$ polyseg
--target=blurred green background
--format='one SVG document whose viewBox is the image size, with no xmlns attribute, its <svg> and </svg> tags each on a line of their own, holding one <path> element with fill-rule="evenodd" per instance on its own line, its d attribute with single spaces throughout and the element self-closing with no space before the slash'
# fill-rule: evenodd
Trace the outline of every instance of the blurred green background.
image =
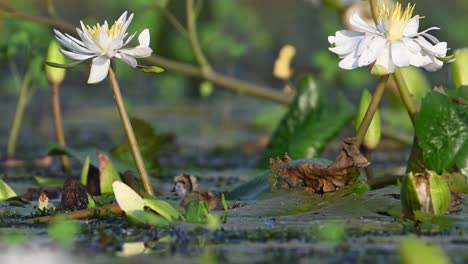
<svg viewBox="0 0 468 264">
<path fill-rule="evenodd" d="M 377 79 L 368 74 L 368 69 L 345 71 L 338 68 L 338 58 L 328 50 L 327 37 L 342 28 L 340 11 L 323 5 L 319 0 L 204 0 L 200 7 L 198 25 L 199 37 L 202 47 L 215 70 L 235 78 L 269 86 L 279 90 L 283 89 L 283 81 L 273 78 L 272 71 L 274 62 L 281 47 L 287 43 L 296 47 L 296 55 L 291 65 L 294 70 L 293 84 L 307 73 L 313 73 L 332 94 L 342 92 L 356 103 L 363 88 L 371 88 Z M 256 113 L 270 109 L 274 119 L 279 119 L 281 111 L 274 103 L 238 95 L 217 88 L 206 98 L 199 95 L 201 81 L 170 71 L 150 76 L 118 63 L 118 76 L 131 114 L 147 119 L 158 128 L 189 134 L 194 133 L 198 135 L 211 131 L 216 131 L 222 126 L 232 126 L 232 122 L 224 123 L 225 119 L 234 120 L 238 131 L 250 127 Z M 53 35 L 51 28 L 2 14 L 0 22 L 0 50 L 2 70 L 0 76 L 1 145 L 5 144 L 15 108 L 20 80 L 30 64 L 34 90 L 20 137 L 27 142 L 54 141 L 49 88 L 42 71 L 46 48 Z M 82 19 L 87 25 L 108 20 L 111 24 L 125 9 L 136 14 L 129 31 L 140 31 L 149 27 L 151 34 L 151 46 L 156 54 L 179 61 L 196 65 L 189 43 L 184 37 L 169 21 L 168 12 L 159 7 L 165 0 L 112 0 L 89 1 L 51 0 L 4 0 L 0 1 L 29 14 L 55 17 L 77 26 Z M 75 136 L 78 142 L 97 143 L 109 137 L 100 126 L 106 127 L 111 119 L 114 129 L 111 136 L 119 138 L 123 135 L 118 126 L 118 120 L 113 108 L 113 100 L 107 81 L 94 85 L 86 85 L 88 70 L 85 66 L 69 70 L 61 89 L 62 104 L 67 135 Z M 468 0 L 433 1 L 429 0 L 416 0 L 416 13 L 426 17 L 421 22 L 420 30 L 436 25 L 442 29 L 432 33 L 453 49 L 468 47 Z M 167 9 L 185 26 L 185 1 L 167 0 Z M 450 65 L 448 65 L 436 73 L 428 75 L 433 85 L 450 83 Z M 235 133 L 223 135 L 236 142 L 240 138 Z M 193 142 L 187 135 L 186 142 Z M 207 141 L 216 141 L 215 137 Z"/>
</svg>

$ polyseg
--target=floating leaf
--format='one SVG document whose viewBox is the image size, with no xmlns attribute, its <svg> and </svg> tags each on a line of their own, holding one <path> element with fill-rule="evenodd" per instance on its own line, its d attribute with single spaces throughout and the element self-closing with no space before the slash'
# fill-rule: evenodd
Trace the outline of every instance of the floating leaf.
<svg viewBox="0 0 468 264">
<path fill-rule="evenodd" d="M 207 224 L 207 228 L 211 230 L 217 229 L 220 223 L 219 217 L 211 214 L 208 205 L 205 201 L 190 201 L 186 207 L 186 213 L 185 215 L 186 221 L 192 223 Z"/>
<path fill-rule="evenodd" d="M 104 154 L 98 151 L 96 153 L 99 161 L 100 181 L 100 186 L 101 194 L 105 194 L 112 193 L 113 189 L 112 187 L 112 183 L 117 180 L 121 180 L 119 174 L 113 165 L 112 161 Z"/>
<path fill-rule="evenodd" d="M 1 178 L 0 180 L 0 201 L 3 201 L 17 196 L 17 195 L 10 186 L 5 183 Z"/>
<path fill-rule="evenodd" d="M 467 162 L 468 154 L 468 106 L 454 101 L 450 97 L 438 92 L 432 91 L 423 99 L 420 112 L 416 116 L 415 125 L 416 133 L 426 166 L 430 169 L 440 173 L 444 170 L 452 170 L 455 166 L 462 171 L 468 166 Z"/>
<path fill-rule="evenodd" d="M 134 212 L 143 211 L 145 204 L 144 200 L 132 189 L 121 181 L 114 181 L 112 184 L 114 194 L 117 202 L 120 208 L 127 214 L 131 214 Z"/>
<path fill-rule="evenodd" d="M 298 94 L 273 134 L 264 154 L 260 160 L 260 166 L 267 168 L 270 158 L 280 156 L 287 152 L 293 158 L 297 159 L 317 157 L 329 141 L 350 121 L 353 116 L 353 108 L 343 96 L 338 96 L 336 107 L 325 99 L 325 93 L 317 85 L 315 81 L 312 77 L 308 76 L 301 81 L 298 90 Z"/>
<path fill-rule="evenodd" d="M 166 219 L 170 221 L 176 220 L 182 216 L 179 211 L 174 208 L 171 204 L 165 201 L 159 199 L 149 198 L 145 198 L 144 200 L 145 206 L 149 207 L 149 208 L 157 213 Z"/>
<path fill-rule="evenodd" d="M 408 237 L 401 240 L 399 247 L 400 263 L 405 264 L 421 263 L 430 264 L 450 264 L 451 262 L 447 255 L 443 251 L 442 249 L 438 247 L 433 245 L 429 242 L 415 237 Z"/>
</svg>

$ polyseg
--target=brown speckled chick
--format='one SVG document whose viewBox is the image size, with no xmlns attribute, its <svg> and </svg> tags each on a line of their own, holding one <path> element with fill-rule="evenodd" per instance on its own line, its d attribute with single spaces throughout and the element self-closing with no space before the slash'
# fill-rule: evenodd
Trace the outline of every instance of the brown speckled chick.
<svg viewBox="0 0 468 264">
<path fill-rule="evenodd" d="M 207 202 L 209 209 L 223 209 L 222 205 L 221 198 L 222 193 L 218 192 L 207 192 L 203 190 L 198 189 L 197 178 L 194 176 L 186 174 L 182 174 L 174 177 L 174 190 L 181 199 L 180 205 L 184 207 L 189 202 L 195 200 L 201 200 Z"/>
</svg>

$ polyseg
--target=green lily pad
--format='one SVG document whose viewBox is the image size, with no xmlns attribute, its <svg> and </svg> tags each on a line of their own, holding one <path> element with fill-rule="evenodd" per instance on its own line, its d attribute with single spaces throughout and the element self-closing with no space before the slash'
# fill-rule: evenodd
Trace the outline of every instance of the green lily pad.
<svg viewBox="0 0 468 264">
<path fill-rule="evenodd" d="M 468 106 L 453 101 L 450 97 L 434 91 L 432 91 L 422 100 L 421 111 L 417 114 L 415 122 L 416 132 L 426 165 L 430 169 L 440 173 L 444 170 L 452 170 L 455 166 L 462 171 L 468 171 Z"/>
<path fill-rule="evenodd" d="M 310 158 L 317 157 L 329 141 L 333 139 L 338 132 L 352 119 L 354 111 L 353 106 L 341 95 L 337 96 L 337 101 L 336 106 L 329 102 L 326 98 L 324 89 L 318 87 L 315 81 L 311 76 L 307 76 L 301 82 L 298 89 L 296 98 L 274 132 L 264 154 L 260 160 L 260 166 L 264 168 L 268 167 L 270 157 L 282 156 L 286 151 L 293 159 Z"/>
</svg>

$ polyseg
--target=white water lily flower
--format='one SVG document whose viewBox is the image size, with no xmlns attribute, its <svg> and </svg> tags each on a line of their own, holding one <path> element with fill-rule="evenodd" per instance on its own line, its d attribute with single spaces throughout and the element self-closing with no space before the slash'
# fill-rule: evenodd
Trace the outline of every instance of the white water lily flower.
<svg viewBox="0 0 468 264">
<path fill-rule="evenodd" d="M 111 59 L 115 57 L 122 60 L 127 64 L 133 67 L 137 67 L 137 62 L 135 58 L 140 58 L 150 56 L 153 50 L 149 47 L 150 37 L 148 28 L 143 30 L 138 37 L 139 45 L 133 48 L 124 48 L 133 38 L 136 34 L 136 32 L 131 35 L 125 40 L 128 34 L 126 31 L 133 18 L 133 13 L 127 18 L 127 12 L 126 10 L 110 28 L 106 20 L 102 26 L 98 24 L 92 27 L 86 26 L 80 20 L 81 28 L 76 29 L 81 40 L 55 30 L 56 38 L 65 49 L 60 49 L 65 56 L 78 61 L 78 63 L 92 58 L 92 62 L 90 74 L 88 79 L 88 83 L 97 83 L 105 79 L 108 75 Z"/>
<path fill-rule="evenodd" d="M 360 31 L 346 30 L 337 31 L 335 35 L 328 38 L 329 42 L 332 46 L 329 50 L 335 53 L 342 59 L 339 63 L 339 66 L 344 69 L 352 69 L 369 65 L 375 62 L 372 72 L 376 74 L 388 74 L 394 72 L 396 67 L 403 67 L 411 65 L 418 67 L 423 67 L 431 72 L 442 68 L 443 62 L 438 59 L 446 56 L 447 50 L 447 42 L 441 42 L 433 36 L 427 33 L 428 31 L 438 29 L 437 27 L 432 27 L 421 32 L 418 31 L 420 16 L 411 17 L 415 6 L 409 4 L 404 10 L 399 2 L 389 7 L 383 3 L 379 9 L 379 16 L 377 25 L 371 25 L 367 23 L 356 13 L 351 16 L 350 23 Z"/>
</svg>

